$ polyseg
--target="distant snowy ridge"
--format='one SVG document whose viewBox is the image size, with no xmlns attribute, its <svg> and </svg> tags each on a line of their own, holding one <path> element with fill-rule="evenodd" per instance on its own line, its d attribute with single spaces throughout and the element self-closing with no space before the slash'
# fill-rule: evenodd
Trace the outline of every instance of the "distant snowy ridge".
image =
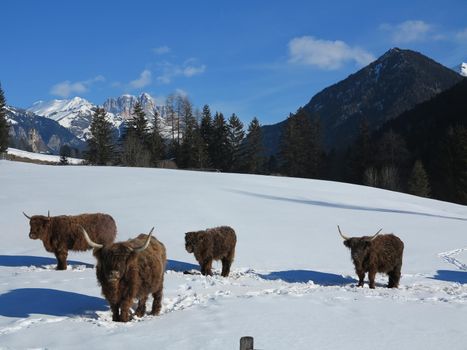
<svg viewBox="0 0 467 350">
<path fill-rule="evenodd" d="M 93 110 L 98 106 L 80 97 L 69 99 L 46 101 L 37 101 L 30 107 L 27 110 L 37 115 L 52 119 L 56 121 L 61 125 L 71 131 L 75 136 L 84 141 L 88 140 L 90 133 L 89 129 L 92 119 Z M 109 98 L 104 102 L 103 107 L 107 112 L 109 120 L 116 129 L 120 129 L 123 123 L 130 118 L 135 104 L 139 101 L 143 108 L 149 121 L 151 121 L 155 112 L 159 114 L 159 122 L 163 130 L 165 130 L 165 110 L 163 106 L 158 106 L 153 98 L 148 93 L 144 93 L 139 96 L 125 95 L 115 98 Z"/>
<path fill-rule="evenodd" d="M 467 63 L 463 62 L 462 63 L 453 68 L 456 72 L 465 77 L 467 77 Z"/>
</svg>

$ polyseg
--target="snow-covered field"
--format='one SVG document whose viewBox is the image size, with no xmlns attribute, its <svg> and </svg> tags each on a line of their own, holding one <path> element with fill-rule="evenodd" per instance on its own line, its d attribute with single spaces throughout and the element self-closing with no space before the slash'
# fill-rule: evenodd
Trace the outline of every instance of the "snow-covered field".
<svg viewBox="0 0 467 350">
<path fill-rule="evenodd" d="M 59 167 L 0 161 L 0 348 L 143 349 L 238 349 L 239 337 L 246 335 L 254 336 L 257 349 L 463 349 L 467 348 L 467 221 L 467 207 L 365 187 L 321 181 L 274 177 L 152 169 L 97 167 Z M 125 324 L 112 322 L 108 306 L 97 285 L 91 252 L 70 254 L 68 271 L 55 271 L 55 258 L 45 251 L 41 243 L 28 238 L 29 225 L 22 213 L 46 215 L 48 209 L 52 215 L 103 212 L 111 214 L 117 221 L 119 241 L 130 238 L 155 226 L 157 237 L 166 245 L 169 261 L 165 279 L 163 307 L 160 317 L 146 316 Z M 387 279 L 382 275 L 378 276 L 376 289 L 357 288 L 349 251 L 343 245 L 336 228 L 337 223 L 350 235 L 373 234 L 380 228 L 398 235 L 405 243 L 403 273 L 400 289 L 384 289 Z M 182 271 L 197 268 L 194 257 L 184 251 L 184 232 L 219 225 L 232 225 L 239 239 L 231 277 L 187 275 Z"/>
<path fill-rule="evenodd" d="M 54 155 L 45 154 L 30 152 L 18 149 L 12 148 L 8 148 L 7 151 L 8 154 L 14 155 L 18 157 L 36 160 L 59 163 L 60 161 L 60 156 Z M 71 164 L 81 164 L 83 161 L 83 159 L 67 157 L 68 163 Z"/>
</svg>

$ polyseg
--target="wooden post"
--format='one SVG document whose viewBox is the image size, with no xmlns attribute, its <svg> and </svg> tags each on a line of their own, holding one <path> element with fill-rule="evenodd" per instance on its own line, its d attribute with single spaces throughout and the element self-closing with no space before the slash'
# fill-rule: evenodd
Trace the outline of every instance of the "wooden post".
<svg viewBox="0 0 467 350">
<path fill-rule="evenodd" d="M 240 342 L 240 350 L 253 350 L 254 348 L 254 341 L 253 337 L 249 336 L 244 336 L 246 337 L 241 337 Z"/>
</svg>

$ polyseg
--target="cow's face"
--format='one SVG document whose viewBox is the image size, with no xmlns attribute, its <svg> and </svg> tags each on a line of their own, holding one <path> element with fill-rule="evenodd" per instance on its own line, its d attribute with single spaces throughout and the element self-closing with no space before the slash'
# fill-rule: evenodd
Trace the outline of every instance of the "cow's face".
<svg viewBox="0 0 467 350">
<path fill-rule="evenodd" d="M 32 239 L 42 239 L 47 236 L 50 230 L 51 220 L 50 218 L 46 216 L 36 215 L 31 217 L 30 222 L 30 229 L 29 238 Z"/>
<path fill-rule="evenodd" d="M 353 237 L 348 239 L 344 240 L 343 244 L 351 250 L 351 256 L 354 261 L 361 261 L 365 258 L 368 253 L 369 248 L 371 244 L 371 240 L 367 237 Z"/>
<path fill-rule="evenodd" d="M 130 265 L 136 257 L 136 253 L 126 244 L 122 243 L 116 243 L 109 246 L 105 246 L 101 249 L 95 249 L 94 254 L 98 261 L 97 268 L 101 284 L 113 285 L 116 289 L 120 282 L 125 276 Z"/>
<path fill-rule="evenodd" d="M 185 235 L 185 247 L 187 252 L 189 253 L 193 253 L 193 252 L 198 240 L 198 237 L 197 232 L 187 232 Z"/>
</svg>

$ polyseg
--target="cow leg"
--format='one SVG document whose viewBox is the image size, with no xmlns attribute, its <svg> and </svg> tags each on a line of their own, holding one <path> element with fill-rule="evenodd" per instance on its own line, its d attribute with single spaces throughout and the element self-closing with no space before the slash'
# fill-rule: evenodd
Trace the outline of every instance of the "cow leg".
<svg viewBox="0 0 467 350">
<path fill-rule="evenodd" d="M 231 261 L 229 258 L 223 258 L 222 261 L 222 275 L 223 277 L 227 277 L 229 274 L 230 273 Z"/>
<path fill-rule="evenodd" d="M 356 271 L 359 278 L 359 282 L 357 286 L 359 287 L 363 287 L 364 283 L 365 272 L 363 271 Z"/>
<path fill-rule="evenodd" d="M 111 304 L 110 307 L 111 307 L 112 315 L 112 319 L 114 322 L 118 322 L 120 321 L 119 312 L 119 306 L 116 304 Z"/>
<path fill-rule="evenodd" d="M 130 308 L 132 303 L 132 299 L 128 299 L 130 300 L 124 300 L 121 304 L 121 311 L 120 320 L 118 321 L 124 322 L 128 322 L 130 319 Z"/>
<path fill-rule="evenodd" d="M 151 315 L 157 315 L 160 313 L 162 301 L 163 292 L 162 287 L 156 292 L 152 294 L 153 298 L 153 303 L 151 313 Z"/>
<path fill-rule="evenodd" d="M 139 299 L 138 304 L 138 306 L 135 313 L 136 316 L 140 317 L 144 316 L 144 315 L 146 311 L 146 302 L 148 297 L 147 295 Z"/>
<path fill-rule="evenodd" d="M 396 268 L 388 273 L 389 278 L 388 287 L 389 288 L 398 288 L 400 278 L 401 274 L 401 266 L 397 266 Z"/>
<path fill-rule="evenodd" d="M 201 266 L 201 271 L 202 275 L 208 275 L 212 276 L 212 259 L 209 258 L 205 260 L 200 264 Z"/>
<path fill-rule="evenodd" d="M 55 252 L 55 255 L 57 259 L 57 270 L 66 270 L 67 268 L 67 259 L 68 251 L 63 249 Z"/>
<path fill-rule="evenodd" d="M 368 274 L 369 280 L 369 285 L 370 289 L 375 289 L 375 281 L 376 271 L 374 270 L 370 270 Z"/>
</svg>

